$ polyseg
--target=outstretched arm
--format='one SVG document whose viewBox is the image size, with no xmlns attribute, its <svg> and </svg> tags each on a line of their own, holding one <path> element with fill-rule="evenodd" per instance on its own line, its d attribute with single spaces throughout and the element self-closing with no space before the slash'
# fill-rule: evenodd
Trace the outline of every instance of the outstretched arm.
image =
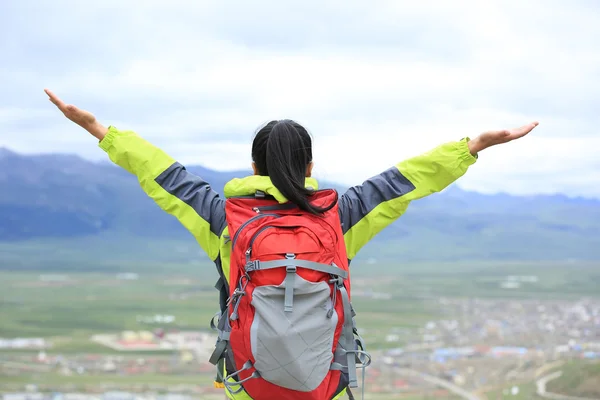
<svg viewBox="0 0 600 400">
<path fill-rule="evenodd" d="M 193 235 L 211 259 L 216 259 L 219 251 L 219 237 L 225 225 L 224 200 L 202 179 L 188 172 L 184 167 L 162 151 L 131 131 L 121 131 L 113 127 L 107 128 L 97 121 L 93 114 L 72 105 L 66 104 L 50 91 L 46 90 L 50 100 L 66 117 L 86 130 L 100 141 L 99 146 L 107 153 L 112 161 L 136 176 L 143 190 L 164 210 L 178 219 Z"/>
<path fill-rule="evenodd" d="M 353 259 L 358 251 L 378 233 L 397 219 L 405 212 L 410 202 L 442 190 L 465 174 L 469 166 L 475 163 L 479 152 L 489 147 L 514 140 L 525 136 L 539 124 L 535 122 L 516 129 L 486 132 L 471 141 L 467 138 L 460 141 L 447 143 L 419 156 L 401 162 L 380 174 L 369 179 L 362 184 L 351 188 L 340 197 L 339 206 L 348 258 Z"/>
</svg>

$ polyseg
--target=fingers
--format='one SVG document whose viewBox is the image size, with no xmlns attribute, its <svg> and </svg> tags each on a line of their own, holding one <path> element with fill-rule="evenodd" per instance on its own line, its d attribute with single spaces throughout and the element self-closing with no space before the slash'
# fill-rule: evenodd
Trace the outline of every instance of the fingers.
<svg viewBox="0 0 600 400">
<path fill-rule="evenodd" d="M 518 129 L 524 131 L 529 132 L 535 128 L 535 127 L 539 125 L 539 122 L 535 121 L 521 127 Z"/>
<path fill-rule="evenodd" d="M 75 105 L 67 104 L 60 99 L 55 93 L 48 89 L 44 89 L 45 93 L 49 96 L 49 100 L 68 118 L 72 120 L 75 115 L 82 112 Z"/>
<path fill-rule="evenodd" d="M 62 111 L 64 112 L 67 111 L 67 107 L 65 103 L 49 89 L 44 89 L 45 92 L 48 96 L 50 101 Z"/>
<path fill-rule="evenodd" d="M 484 132 L 475 139 L 476 143 L 469 147 L 473 155 L 473 150 L 471 147 L 475 146 L 477 151 L 477 152 L 492 146 L 500 144 L 507 143 L 525 136 L 540 124 L 536 121 L 522 126 L 521 127 L 507 130 L 500 130 Z"/>
<path fill-rule="evenodd" d="M 520 138 L 526 135 L 532 131 L 533 129 L 539 125 L 539 122 L 535 121 L 526 125 L 510 130 L 509 132 L 512 140 Z"/>
</svg>

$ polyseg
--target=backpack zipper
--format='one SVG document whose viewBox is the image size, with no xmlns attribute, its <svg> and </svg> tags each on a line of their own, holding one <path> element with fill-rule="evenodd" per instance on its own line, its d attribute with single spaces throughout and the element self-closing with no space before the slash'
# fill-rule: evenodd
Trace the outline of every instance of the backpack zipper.
<svg viewBox="0 0 600 400">
<path fill-rule="evenodd" d="M 253 210 L 258 213 L 264 211 L 285 210 L 289 210 L 298 208 L 297 204 L 291 203 L 283 203 L 285 204 L 281 204 L 266 206 L 254 207 Z"/>
<path fill-rule="evenodd" d="M 233 249 L 237 241 L 238 237 L 241 232 L 247 225 L 256 220 L 262 218 L 270 216 L 277 218 L 281 217 L 280 216 L 280 215 L 272 213 L 268 214 L 260 214 L 251 218 L 245 222 L 239 227 L 234 236 L 232 242 L 232 249 Z"/>
<path fill-rule="evenodd" d="M 267 225 L 262 227 L 253 235 L 253 236 L 250 240 L 248 247 L 248 248 L 245 253 L 246 257 L 246 262 L 249 262 L 253 244 L 260 234 L 266 230 L 271 228 L 275 228 L 290 229 L 296 228 L 299 226 L 284 226 L 286 227 L 280 226 Z"/>
<path fill-rule="evenodd" d="M 250 261 L 251 250 L 254 242 L 261 233 L 266 230 L 271 228 L 275 228 L 276 227 L 271 225 L 267 225 L 265 226 L 260 228 L 252 237 L 249 243 L 248 248 L 245 253 L 247 262 Z"/>
<path fill-rule="evenodd" d="M 269 206 L 253 207 L 253 211 L 260 215 L 258 215 L 251 218 L 242 224 L 236 232 L 233 238 L 232 243 L 232 248 L 234 247 L 238 237 L 241 231 L 250 223 L 257 219 L 265 217 L 270 216 L 277 218 L 282 217 L 278 214 L 272 213 L 262 214 L 262 210 L 263 211 L 290 210 L 291 209 L 297 208 L 297 205 L 293 203 L 287 203 L 283 204 L 279 204 Z"/>
</svg>

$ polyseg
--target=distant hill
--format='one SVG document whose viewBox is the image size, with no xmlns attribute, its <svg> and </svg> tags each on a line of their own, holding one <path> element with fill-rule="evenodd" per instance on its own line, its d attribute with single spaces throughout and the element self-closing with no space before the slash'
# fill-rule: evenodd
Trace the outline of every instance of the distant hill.
<svg viewBox="0 0 600 400">
<path fill-rule="evenodd" d="M 134 176 L 112 165 L 93 163 L 73 155 L 61 154 L 26 156 L 0 148 L 0 268 L 26 267 L 30 264 L 67 263 L 72 259 L 84 260 L 87 253 L 97 262 L 106 261 L 116 262 L 125 256 L 130 260 L 147 257 L 164 261 L 197 258 L 198 252 L 193 239 L 175 219 L 163 212 L 141 191 Z M 567 260 L 571 259 L 600 260 L 600 200 L 575 199 L 560 195 L 522 197 L 503 194 L 487 195 L 462 190 L 453 185 L 442 193 L 414 202 L 403 217 L 379 235 L 364 249 L 364 256 L 400 262 L 423 260 Z M 228 180 L 246 175 L 247 171 L 231 172 L 218 172 L 199 166 L 189 166 L 188 170 L 201 176 L 220 192 Z M 113 250 L 95 253 L 94 248 Z M 175 247 L 191 250 L 172 252 Z M 328 182 L 325 186 L 342 188 Z"/>
</svg>

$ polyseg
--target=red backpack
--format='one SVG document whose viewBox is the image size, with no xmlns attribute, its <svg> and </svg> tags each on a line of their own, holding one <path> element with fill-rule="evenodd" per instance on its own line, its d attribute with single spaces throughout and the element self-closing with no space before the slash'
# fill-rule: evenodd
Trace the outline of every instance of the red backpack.
<svg viewBox="0 0 600 400">
<path fill-rule="evenodd" d="M 292 203 L 281 204 L 260 192 L 255 196 L 229 198 L 226 202 L 226 214 L 231 243 L 229 287 L 222 287 L 228 299 L 218 318 L 218 328 L 211 324 L 220 333 L 211 361 L 214 365 L 225 366 L 225 378 L 221 369 L 218 374 L 229 392 L 235 394 L 243 390 L 254 400 L 280 399 L 293 400 L 330 400 L 346 388 L 357 386 L 357 360 L 362 368 L 370 365 L 370 356 L 363 351 L 363 343 L 354 325 L 354 313 L 350 301 L 350 281 L 345 245 L 338 213 L 337 192 L 333 190 L 319 190 L 310 197 L 311 203 L 321 207 L 334 203 L 334 207 L 318 217 L 302 210 Z"/>
</svg>

